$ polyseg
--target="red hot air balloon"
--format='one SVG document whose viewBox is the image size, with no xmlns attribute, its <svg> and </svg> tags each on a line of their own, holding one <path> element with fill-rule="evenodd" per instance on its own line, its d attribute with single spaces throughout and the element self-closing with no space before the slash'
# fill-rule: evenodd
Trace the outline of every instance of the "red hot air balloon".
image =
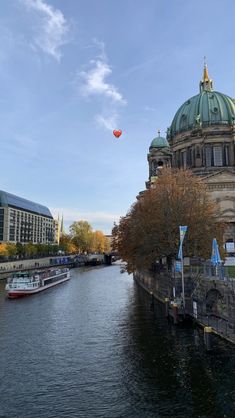
<svg viewBox="0 0 235 418">
<path fill-rule="evenodd" d="M 122 130 L 115 130 L 114 129 L 113 134 L 116 138 L 119 138 L 122 134 Z"/>
</svg>

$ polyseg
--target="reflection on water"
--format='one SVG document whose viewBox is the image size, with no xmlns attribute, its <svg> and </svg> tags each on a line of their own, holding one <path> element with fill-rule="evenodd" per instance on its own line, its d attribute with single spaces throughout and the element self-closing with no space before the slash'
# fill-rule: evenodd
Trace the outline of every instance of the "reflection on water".
<svg viewBox="0 0 235 418">
<path fill-rule="evenodd" d="M 68 282 L 31 297 L 18 300 L 6 301 L 4 293 L 4 283 L 0 283 L 1 296 L 0 301 L 0 417 L 14 418 L 41 417 L 45 418 L 58 417 L 106 418 L 119 417 L 231 417 L 235 417 L 235 368 L 234 347 L 218 339 L 214 340 L 214 352 L 209 354 L 204 351 L 202 332 L 197 329 L 176 327 L 165 320 L 163 309 L 155 303 L 154 312 L 147 296 L 133 281 L 131 276 L 120 274 L 118 266 L 72 270 L 72 279 Z"/>
</svg>

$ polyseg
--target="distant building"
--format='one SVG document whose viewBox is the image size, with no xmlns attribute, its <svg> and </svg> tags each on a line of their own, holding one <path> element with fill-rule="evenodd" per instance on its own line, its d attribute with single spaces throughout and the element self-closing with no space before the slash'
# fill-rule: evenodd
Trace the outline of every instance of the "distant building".
<svg viewBox="0 0 235 418">
<path fill-rule="evenodd" d="M 199 85 L 199 93 L 185 101 L 177 111 L 167 132 L 167 138 L 160 137 L 160 131 L 158 137 L 154 138 L 151 143 L 148 156 L 149 170 L 149 177 L 145 187 L 149 188 L 154 187 L 154 183 L 163 166 L 171 166 L 174 168 L 186 168 L 191 169 L 194 174 L 201 177 L 205 183 L 212 199 L 218 204 L 219 212 L 219 218 L 227 224 L 224 239 L 228 242 L 235 242 L 235 100 L 228 96 L 213 89 L 213 83 L 209 76 L 206 63 L 204 66 L 203 77 Z M 137 197 L 140 198 L 143 192 Z"/>
<path fill-rule="evenodd" d="M 22 244 L 30 242 L 34 243 L 49 244 L 56 243 L 56 222 L 53 218 L 49 209 L 41 204 L 35 203 L 4 191 L 0 191 L 0 243 L 3 242 L 22 243 Z"/>
<path fill-rule="evenodd" d="M 111 249 L 112 235 L 105 235 L 105 239 L 106 238 L 108 243 Z"/>
</svg>

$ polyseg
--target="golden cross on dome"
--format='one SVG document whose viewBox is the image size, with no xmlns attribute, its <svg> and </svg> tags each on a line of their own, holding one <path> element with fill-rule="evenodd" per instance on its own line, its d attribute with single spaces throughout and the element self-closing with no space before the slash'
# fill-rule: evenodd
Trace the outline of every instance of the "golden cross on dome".
<svg viewBox="0 0 235 418">
<path fill-rule="evenodd" d="M 207 65 L 206 60 L 206 56 L 204 56 L 204 66 L 203 77 L 203 81 L 209 81 L 209 77 Z"/>
</svg>

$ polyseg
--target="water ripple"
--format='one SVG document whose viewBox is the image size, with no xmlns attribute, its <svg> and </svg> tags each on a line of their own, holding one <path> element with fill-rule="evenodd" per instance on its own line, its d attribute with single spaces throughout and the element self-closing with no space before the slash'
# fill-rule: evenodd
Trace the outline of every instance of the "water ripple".
<svg viewBox="0 0 235 418">
<path fill-rule="evenodd" d="M 167 322 L 160 307 L 153 312 L 149 309 L 149 301 L 146 296 L 134 283 L 131 276 L 120 274 L 118 266 L 87 269 L 73 269 L 71 281 L 32 297 L 11 301 L 6 300 L 3 289 L 5 283 L 0 283 L 1 296 L 0 301 L 0 418 L 123 418 L 127 417 L 142 418 L 174 417 L 189 418 L 227 418 L 235 416 L 235 361 L 234 348 L 221 340 L 216 340 L 214 353 L 208 355 L 204 350 L 202 334 L 199 330 L 178 328 Z"/>
</svg>

